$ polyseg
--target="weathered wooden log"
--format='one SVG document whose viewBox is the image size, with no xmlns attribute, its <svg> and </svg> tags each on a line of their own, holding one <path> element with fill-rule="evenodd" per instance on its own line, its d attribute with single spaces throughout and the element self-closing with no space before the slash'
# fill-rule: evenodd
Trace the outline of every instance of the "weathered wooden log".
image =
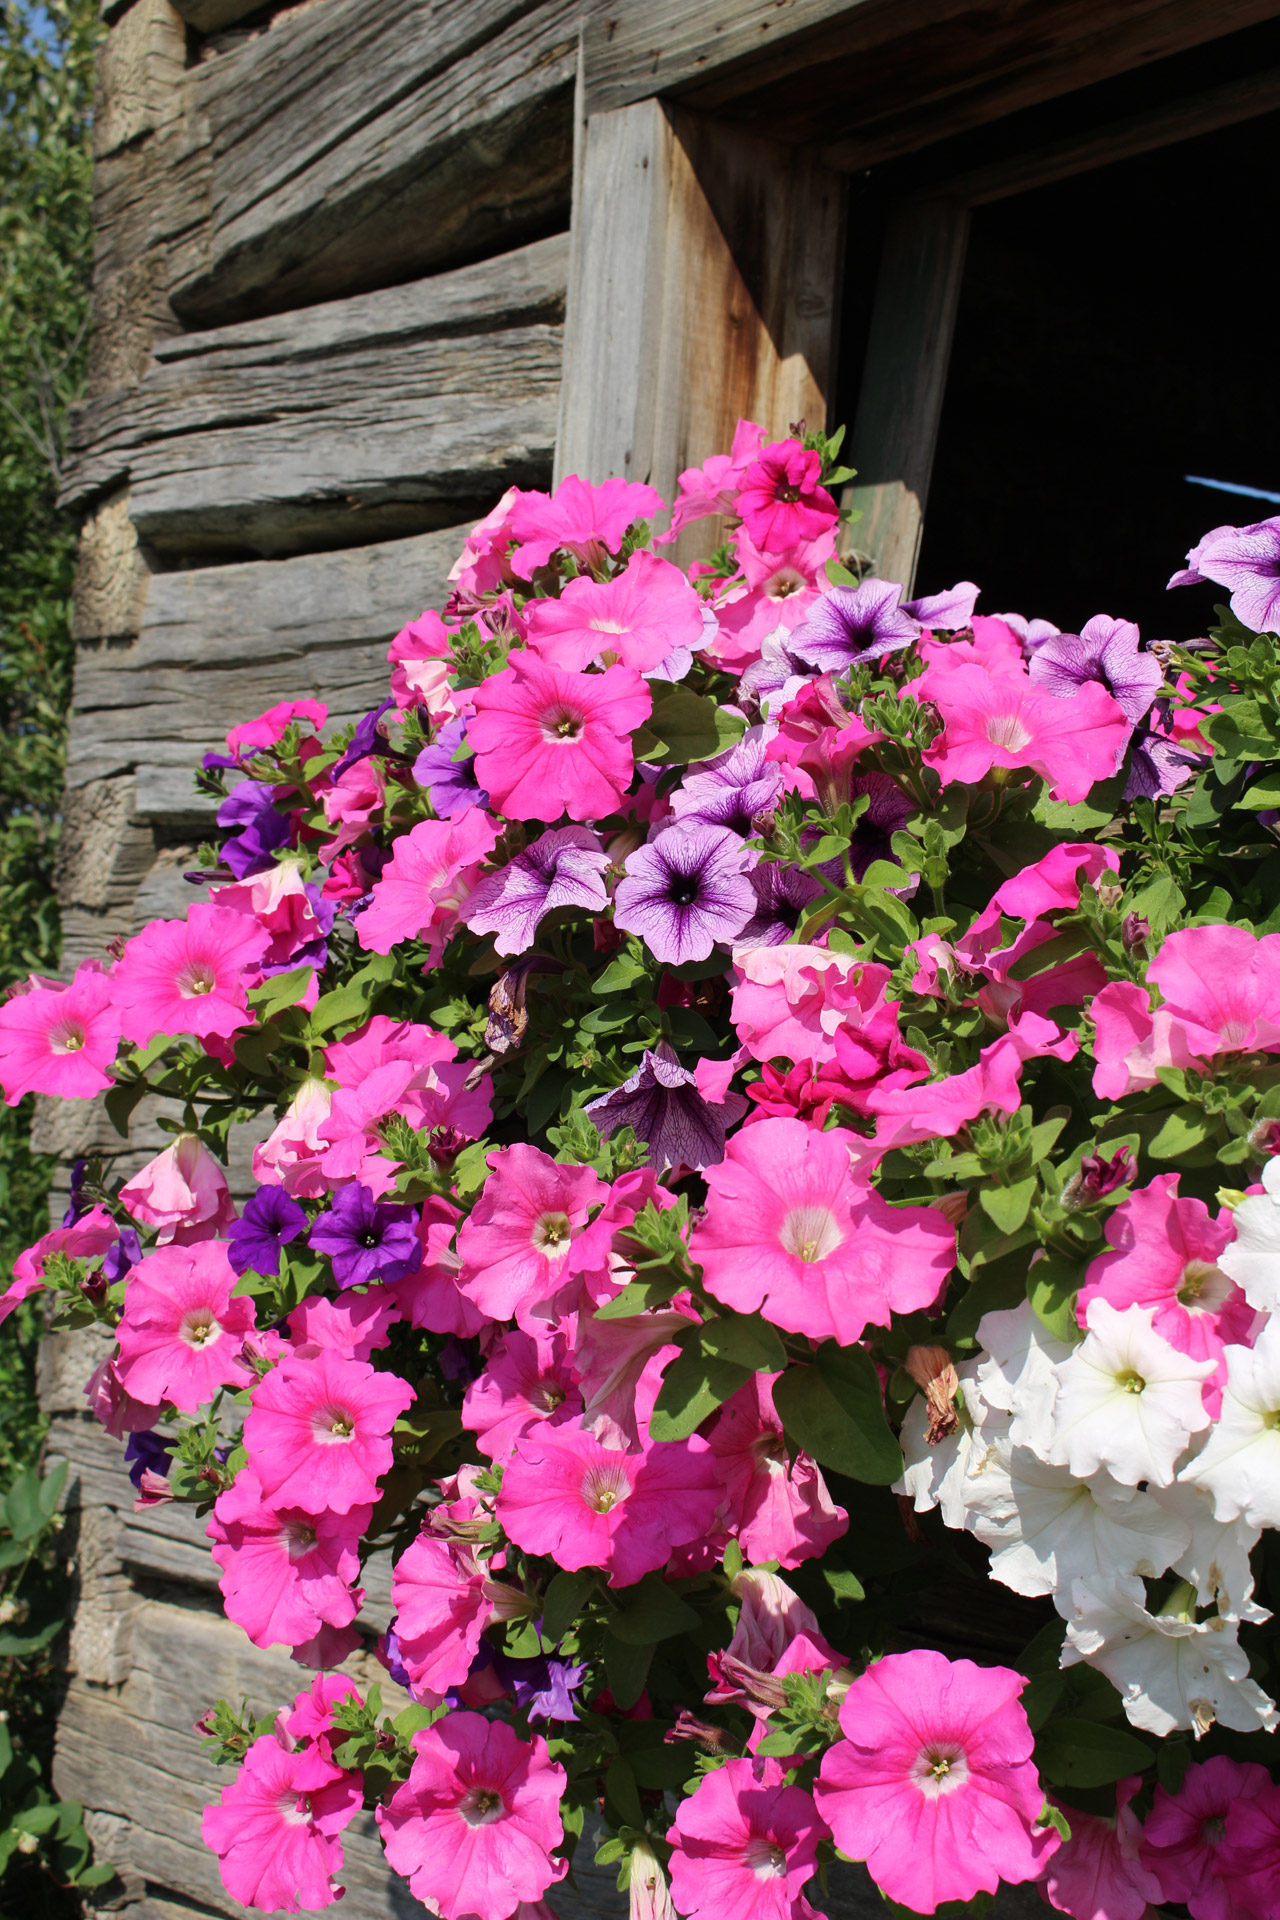
<svg viewBox="0 0 1280 1920">
<path fill-rule="evenodd" d="M 327 700 L 337 721 L 352 719 L 386 695 L 386 645 L 408 618 L 448 597 L 447 575 L 466 533 L 465 525 L 405 540 L 327 554 L 154 575 L 139 640 L 129 649 L 82 652 L 77 668 L 68 775 L 71 789 L 130 772 L 136 776 L 135 817 L 207 827 L 212 809 L 193 792 L 190 778 L 204 752 L 217 744 L 230 725 L 285 698 L 313 697 Z"/>
</svg>

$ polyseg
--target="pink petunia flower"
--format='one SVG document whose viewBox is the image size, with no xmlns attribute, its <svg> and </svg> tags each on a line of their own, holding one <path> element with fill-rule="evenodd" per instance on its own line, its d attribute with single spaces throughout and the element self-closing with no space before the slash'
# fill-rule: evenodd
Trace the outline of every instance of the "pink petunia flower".
<svg viewBox="0 0 1280 1920">
<path fill-rule="evenodd" d="M 162 1417 L 162 1409 L 158 1406 L 138 1401 L 126 1391 L 121 1381 L 115 1359 L 111 1357 L 99 1364 L 85 1386 L 84 1395 L 90 1412 L 112 1438 L 121 1439 L 134 1432 L 142 1432 L 154 1428 Z"/>
<path fill-rule="evenodd" d="M 508 524 L 517 544 L 511 559 L 512 571 L 523 580 L 531 580 L 539 567 L 545 566 L 554 552 L 563 547 L 573 554 L 583 572 L 598 568 L 608 553 L 617 552 L 630 525 L 663 510 L 662 498 L 650 485 L 612 477 L 596 487 L 573 474 L 562 481 L 552 496 L 538 491 L 516 491 L 511 503 Z"/>
<path fill-rule="evenodd" d="M 158 1034 L 192 1034 L 199 1038 L 226 1038 L 253 1022 L 245 997 L 244 973 L 265 954 L 271 935 L 247 915 L 210 904 L 198 903 L 190 907 L 186 921 L 154 921 L 127 944 L 112 976 L 112 993 L 126 1039 L 144 1047 Z"/>
<path fill-rule="evenodd" d="M 945 729 L 924 752 L 925 761 L 937 770 L 943 782 L 979 782 L 992 768 L 1031 769 L 1043 775 L 1055 799 L 1073 804 L 1084 800 L 1093 784 L 1115 773 L 1132 730 L 1120 706 L 1097 682 L 1090 681 L 1068 699 L 1058 699 L 1026 678 L 991 672 L 976 664 L 944 667 L 939 661 L 910 686 L 911 695 L 937 704 Z"/>
<path fill-rule="evenodd" d="M 333 838 L 323 843 L 319 849 L 320 858 L 328 865 L 344 849 L 357 843 L 367 835 L 371 822 L 384 806 L 386 780 L 384 764 L 376 755 L 365 755 L 350 766 L 319 795 L 325 819 L 336 831 Z"/>
<path fill-rule="evenodd" d="M 815 1912 L 801 1891 L 816 1869 L 818 1845 L 831 1835 L 808 1790 L 784 1784 L 784 1772 L 777 1760 L 730 1759 L 725 1765 L 703 1776 L 693 1794 L 681 1801 L 667 1838 L 673 1849 L 670 1866 L 672 1897 L 679 1913 L 701 1920 L 811 1920 Z"/>
<path fill-rule="evenodd" d="M 858 1041 L 864 1027 L 871 1028 L 870 1043 L 875 1049 L 889 1042 L 876 1021 L 897 1028 L 896 1005 L 884 999 L 891 971 L 883 965 L 858 961 L 851 955 L 809 945 L 739 947 L 733 958 L 738 980 L 732 995 L 733 1027 L 752 1058 L 764 1062 L 781 1056 L 789 1062 L 808 1061 L 817 1067 L 837 1060 L 837 1036 L 843 1029 Z"/>
<path fill-rule="evenodd" d="M 237 1277 L 228 1262 L 225 1242 L 205 1240 L 192 1246 L 165 1246 L 141 1260 L 126 1280 L 124 1312 L 117 1331 L 120 1350 L 117 1364 L 120 1380 L 134 1398 L 150 1404 L 169 1402 L 182 1412 L 194 1412 L 224 1385 L 240 1389 L 253 1383 L 253 1371 L 240 1356 L 244 1337 L 255 1325 L 252 1299 L 231 1297 Z"/>
<path fill-rule="evenodd" d="M 226 737 L 229 753 L 242 758 L 275 745 L 294 721 L 304 722 L 318 732 L 327 724 L 328 710 L 326 703 L 308 699 L 278 703 L 255 719 L 232 728 Z"/>
<path fill-rule="evenodd" d="M 761 428 L 754 422 L 738 419 L 730 454 L 712 454 L 700 468 L 694 467 L 683 470 L 678 477 L 678 493 L 668 533 L 658 535 L 655 544 L 668 544 L 676 539 L 685 526 L 711 514 L 731 514 L 735 512 L 738 487 L 747 468 L 761 456 L 764 442 Z"/>
<path fill-rule="evenodd" d="M 71 1225 L 54 1229 L 42 1236 L 19 1255 L 14 1265 L 14 1280 L 0 1296 L 0 1324 L 4 1321 L 23 1299 L 44 1287 L 45 1262 L 52 1253 L 61 1253 L 72 1259 L 91 1259 L 108 1251 L 120 1238 L 120 1227 L 101 1205 L 96 1205 Z"/>
<path fill-rule="evenodd" d="M 120 1201 L 136 1221 L 157 1230 L 157 1244 L 189 1244 L 219 1236 L 237 1216 L 222 1166 L 195 1134 L 183 1133 L 168 1148 L 149 1162 L 120 1190 Z"/>
<path fill-rule="evenodd" d="M 496 1514 L 509 1538 L 529 1552 L 550 1554 L 561 1568 L 572 1570 L 591 1565 L 609 1569 L 611 1586 L 626 1586 L 667 1562 L 673 1548 L 696 1541 L 711 1531 L 720 1499 L 715 1463 L 703 1440 L 651 1444 L 644 1451 L 628 1452 L 606 1446 L 574 1420 L 555 1427 L 546 1422 L 517 1442 L 496 1503 Z"/>
<path fill-rule="evenodd" d="M 865 1863 L 884 1895 L 924 1915 L 946 1901 L 970 1901 L 979 1890 L 994 1893 L 1003 1879 L 1014 1884 L 1037 1878 L 1060 1842 L 1055 1829 L 1037 1825 L 1044 1797 L 1032 1756 L 1034 1739 L 1018 1697 L 1026 1683 L 1022 1675 L 1002 1667 L 985 1668 L 923 1649 L 882 1658 L 853 1683 L 839 1709 L 843 1739 L 825 1753 L 815 1791 L 818 1804 L 842 1852 Z"/>
<path fill-rule="evenodd" d="M 306 1298 L 287 1317 L 291 1346 L 298 1355 L 314 1355 L 323 1349 L 332 1349 L 345 1358 L 368 1361 L 374 1351 L 390 1344 L 390 1327 L 402 1317 L 398 1302 L 387 1287 L 376 1283 L 360 1293 L 347 1292 L 332 1300 L 315 1294 Z"/>
<path fill-rule="evenodd" d="M 1100 1297 L 1119 1310 L 1135 1304 L 1155 1309 L 1153 1326 L 1173 1347 L 1197 1360 L 1214 1359 L 1219 1372 L 1204 1384 L 1205 1406 L 1216 1419 L 1226 1376 L 1225 1345 L 1251 1345 L 1256 1316 L 1240 1287 L 1219 1268 L 1217 1258 L 1235 1237 L 1230 1218 L 1214 1220 L 1202 1200 L 1178 1197 L 1179 1174 L 1158 1174 L 1147 1186 L 1134 1192 L 1109 1215 L 1104 1233 L 1111 1250 L 1090 1263 L 1077 1300 L 1077 1318 L 1083 1328 L 1091 1301 Z"/>
<path fill-rule="evenodd" d="M 403 940 L 426 939 L 429 949 L 429 965 L 437 967 L 458 923 L 458 912 L 479 876 L 481 864 L 497 843 L 500 826 L 478 808 L 468 808 L 446 821 L 423 821 L 395 842 L 394 855 L 373 887 L 371 903 L 354 922 L 361 947 L 385 955 Z"/>
<path fill-rule="evenodd" d="M 1115 1817 L 1087 1814 L 1072 1806 L 1067 1814 L 1072 1834 L 1052 1857 L 1040 1886 L 1048 1903 L 1076 1920 L 1141 1920 L 1151 1904 L 1162 1897 L 1160 1883 L 1141 1858 L 1142 1822 L 1129 1804 L 1143 1783 L 1138 1775 L 1117 1781 Z"/>
<path fill-rule="evenodd" d="M 609 1189 L 589 1167 L 558 1164 L 536 1147 L 522 1143 L 489 1154 L 490 1175 L 472 1212 L 457 1235 L 462 1267 L 458 1287 L 485 1316 L 498 1321 L 514 1318 L 525 1327 L 571 1278 L 608 1264 L 608 1225 L 590 1225 L 592 1213 L 609 1198 Z"/>
<path fill-rule="evenodd" d="M 1255 1794 L 1233 1802 L 1227 1813 L 1224 1841 L 1218 1857 L 1219 1868 L 1242 1920 L 1276 1920 L 1280 1912 L 1280 1787 L 1270 1782 Z"/>
<path fill-rule="evenodd" d="M 518 1439 L 547 1420 L 558 1424 L 581 1413 L 583 1404 L 571 1364 L 569 1344 L 563 1333 L 547 1331 L 534 1336 L 515 1329 L 504 1334 L 487 1355 L 484 1371 L 467 1387 L 462 1406 L 462 1426 L 477 1435 L 476 1446 L 489 1459 L 504 1464 Z"/>
<path fill-rule="evenodd" d="M 528 1614 L 529 1606 L 522 1591 L 489 1577 L 471 1545 L 423 1531 L 401 1556 L 393 1571 L 392 1593 L 399 1658 L 410 1677 L 415 1697 L 440 1696 L 465 1683 L 487 1626 Z"/>
<path fill-rule="evenodd" d="M 728 1524 L 750 1562 L 776 1561 L 786 1569 L 818 1555 L 848 1530 L 848 1514 L 833 1503 L 817 1463 L 803 1451 L 791 1462 L 781 1422 L 773 1407 L 772 1388 L 779 1374 L 757 1374 L 725 1403 L 709 1436 L 710 1451 L 717 1462 L 725 1493 Z"/>
<path fill-rule="evenodd" d="M 1235 1920 L 1240 1911 L 1230 1884 L 1221 1877 L 1219 1861 L 1229 1810 L 1236 1802 L 1252 1799 L 1273 1786 L 1265 1767 L 1219 1754 L 1202 1763 L 1191 1763 L 1175 1795 L 1157 1783 L 1151 1809 L 1141 1830 L 1139 1855 L 1143 1868 L 1154 1877 L 1160 1890 L 1151 1899 L 1186 1903 L 1193 1920 Z"/>
<path fill-rule="evenodd" d="M 677 648 L 696 649 L 703 639 L 702 602 L 679 568 L 645 550 L 638 550 L 621 573 L 603 584 L 584 574 L 568 582 L 558 599 L 535 600 L 527 606 L 528 644 L 545 662 L 568 672 L 579 672 L 603 655 L 646 674 Z"/>
<path fill-rule="evenodd" d="M 568 673 L 524 651 L 512 654 L 507 668 L 485 680 L 475 691 L 475 716 L 468 728 L 468 742 L 474 748 L 476 777 L 499 811 L 514 819 L 555 821 L 565 812 L 573 821 L 586 822 L 615 812 L 635 772 L 630 735 L 650 716 L 651 692 L 634 668 L 615 664 L 601 674 Z"/>
<path fill-rule="evenodd" d="M 747 534 L 756 548 L 773 553 L 817 538 L 835 524 L 839 514 L 832 496 L 820 485 L 821 461 L 817 451 L 804 449 L 796 439 L 787 439 L 767 446 L 743 473 L 736 504 Z"/>
<path fill-rule="evenodd" d="M 453 712 L 452 694 L 446 682 L 452 667 L 450 656 L 455 636 L 435 609 L 426 609 L 419 618 L 406 624 L 395 637 L 388 650 L 387 659 L 392 668 L 390 687 L 398 709 L 402 710 L 424 704 L 435 719 Z"/>
<path fill-rule="evenodd" d="M 15 1106 L 28 1091 L 64 1098 L 89 1098 L 113 1083 L 108 1070 L 115 1059 L 122 1026 L 109 975 L 86 964 L 67 985 L 34 978 L 0 1006 L 0 1081 L 8 1105 Z"/>
<path fill-rule="evenodd" d="M 218 1498 L 206 1532 L 213 1541 L 212 1558 L 223 1571 L 219 1584 L 227 1617 L 242 1627 L 251 1641 L 262 1649 L 278 1643 L 295 1648 L 314 1638 L 323 1625 L 346 1628 L 355 1618 L 364 1595 L 353 1585 L 360 1575 L 359 1543 L 371 1520 L 371 1506 L 354 1507 L 345 1515 L 267 1506 L 253 1470 L 245 1468 Z"/>
<path fill-rule="evenodd" d="M 564 1836 L 559 1809 L 566 1778 L 563 1768 L 551 1762 L 545 1740 L 535 1735 L 525 1742 L 507 1725 L 471 1712 L 456 1712 L 413 1735 L 414 1758 L 409 1778 L 375 1814 L 392 1870 L 407 1878 L 412 1894 L 445 1920 L 509 1920 L 514 1903 L 536 1900 L 567 1871 L 567 1862 L 551 1855 Z"/>
<path fill-rule="evenodd" d="M 205 1808 L 201 1832 L 206 1845 L 218 1855 L 221 1877 L 229 1895 L 246 1906 L 270 1912 L 314 1911 L 332 1904 L 342 1891 L 333 1878 L 343 1866 L 343 1850 L 338 1836 L 362 1808 L 363 1792 L 361 1774 L 339 1770 L 314 1746 L 288 1751 L 269 1733 L 252 1742 L 234 1782 L 224 1790 L 218 1802 Z"/>
<path fill-rule="evenodd" d="M 937 1296 L 954 1261 L 954 1230 L 938 1211 L 927 1207 L 891 1208 L 855 1169 L 868 1145 L 842 1127 L 818 1133 L 795 1119 L 768 1119 L 730 1138 L 723 1163 L 707 1169 L 707 1212 L 691 1236 L 691 1255 L 701 1264 L 707 1291 L 739 1312 L 758 1312 L 788 1331 L 852 1346 L 870 1323 L 887 1326 L 891 1313 L 925 1309 Z"/>
<path fill-rule="evenodd" d="M 1135 982 L 1114 982 L 1098 994 L 1091 1009 L 1096 1026 L 1094 1092 L 1109 1100 L 1156 1085 L 1159 1067 L 1198 1068 L 1200 1062 L 1226 1053 L 1280 1051 L 1280 935 L 1256 936 L 1243 927 L 1213 925 L 1179 930 L 1167 936 L 1147 969 L 1147 980 L 1159 990 L 1162 1000 L 1153 1010 L 1148 993 Z"/>
<path fill-rule="evenodd" d="M 378 1480 L 391 1466 L 393 1451 L 390 1434 L 395 1421 L 412 1403 L 416 1395 L 406 1381 L 326 1349 L 312 1358 L 287 1357 L 258 1383 L 243 1431 L 244 1446 L 269 1503 L 344 1514 L 378 1499 Z"/>
<path fill-rule="evenodd" d="M 330 1115 L 332 1094 L 322 1079 L 309 1078 L 301 1084 L 269 1138 L 254 1147 L 252 1161 L 253 1178 L 261 1185 L 282 1185 L 293 1198 L 320 1198 L 329 1188 L 318 1166 L 328 1146 L 317 1130 Z"/>
<path fill-rule="evenodd" d="M 387 1285 L 410 1326 L 471 1337 L 489 1325 L 489 1319 L 460 1289 L 461 1262 L 453 1244 L 460 1211 L 443 1197 L 429 1196 L 421 1207 L 417 1234 L 422 1248 L 422 1263 L 416 1271 Z"/>
</svg>

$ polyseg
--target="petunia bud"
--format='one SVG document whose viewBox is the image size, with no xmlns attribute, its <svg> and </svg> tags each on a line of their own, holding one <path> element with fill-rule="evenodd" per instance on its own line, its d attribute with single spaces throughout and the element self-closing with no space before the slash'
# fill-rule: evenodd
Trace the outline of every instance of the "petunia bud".
<svg viewBox="0 0 1280 1920">
<path fill-rule="evenodd" d="M 1126 953 L 1133 954 L 1145 948 L 1150 935 L 1150 923 L 1146 918 L 1131 911 L 1122 921 L 1121 936 L 1122 944 Z"/>
</svg>

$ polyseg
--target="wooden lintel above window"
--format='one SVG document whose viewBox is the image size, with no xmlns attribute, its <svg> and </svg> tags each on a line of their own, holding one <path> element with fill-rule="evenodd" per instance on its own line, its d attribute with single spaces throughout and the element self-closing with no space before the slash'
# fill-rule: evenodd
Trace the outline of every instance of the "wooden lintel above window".
<svg viewBox="0 0 1280 1920">
<path fill-rule="evenodd" d="M 1280 15 L 1280 0 L 854 0 L 615 0 L 589 17 L 584 36 L 585 95 L 589 114 L 652 94 L 669 95 L 787 143 L 820 143 L 825 165 L 850 173 Z"/>
</svg>

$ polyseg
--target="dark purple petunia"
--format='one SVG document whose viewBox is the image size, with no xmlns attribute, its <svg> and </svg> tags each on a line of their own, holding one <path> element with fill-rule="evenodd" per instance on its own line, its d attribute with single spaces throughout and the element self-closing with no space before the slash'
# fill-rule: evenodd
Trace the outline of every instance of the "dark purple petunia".
<svg viewBox="0 0 1280 1920">
<path fill-rule="evenodd" d="M 149 1428 L 130 1433 L 124 1456 L 130 1479 L 135 1489 L 141 1492 L 144 1473 L 149 1471 L 167 1478 L 173 1465 L 173 1457 L 168 1449 L 174 1443 Z"/>
<path fill-rule="evenodd" d="M 378 1656 L 392 1680 L 412 1695 L 413 1684 L 401 1658 L 399 1638 L 396 1629 L 396 1616 L 393 1615 L 387 1630 L 376 1650 Z"/>
<path fill-rule="evenodd" d="M 533 944 L 540 921 L 557 907 L 577 907 L 599 912 L 609 905 L 603 874 L 611 862 L 597 835 L 586 826 L 572 825 L 547 831 L 507 865 L 481 878 L 463 907 L 459 917 L 473 932 L 493 934 L 496 951 L 504 955 L 522 954 Z"/>
<path fill-rule="evenodd" d="M 1148 712 L 1163 682 L 1163 671 L 1154 655 L 1140 650 L 1139 629 L 1135 624 L 1099 614 L 1085 624 L 1080 635 L 1061 633 L 1044 641 L 1034 652 L 1027 667 L 1031 679 L 1056 697 L 1069 697 L 1090 681 L 1100 684 L 1122 709 L 1131 726 L 1136 726 Z"/>
<path fill-rule="evenodd" d="M 723 1102 L 711 1103 L 699 1092 L 695 1074 L 681 1067 L 669 1044 L 661 1041 L 656 1051 L 644 1051 L 640 1067 L 621 1086 L 587 1104 L 585 1110 L 604 1140 L 627 1125 L 649 1148 L 649 1165 L 656 1174 L 681 1165 L 699 1171 L 724 1159 L 726 1131 L 742 1119 L 751 1104 L 745 1096 L 729 1091 Z"/>
<path fill-rule="evenodd" d="M 132 1228 L 123 1228 L 115 1244 L 105 1254 L 99 1274 L 107 1285 L 113 1285 L 123 1279 L 142 1258 L 141 1243 L 137 1231 Z"/>
<path fill-rule="evenodd" d="M 876 860 L 896 862 L 891 843 L 892 834 L 904 829 L 913 805 L 893 780 L 885 774 L 874 772 L 852 777 L 849 783 L 849 798 L 855 800 L 865 793 L 869 798 L 869 804 L 855 825 L 848 854 L 855 881 L 860 880 Z M 909 886 L 892 891 L 910 892 L 915 890 L 914 877 Z"/>
<path fill-rule="evenodd" d="M 571 1664 L 549 1655 L 516 1660 L 497 1651 L 494 1663 L 499 1673 L 511 1686 L 516 1707 L 525 1713 L 530 1721 L 576 1722 L 574 1694 L 588 1671 L 587 1664 Z"/>
<path fill-rule="evenodd" d="M 1187 782 L 1196 770 L 1205 764 L 1205 756 L 1186 747 L 1144 721 L 1135 731 L 1130 746 L 1128 761 L 1128 776 L 1123 797 L 1127 801 L 1139 798 L 1153 798 L 1171 795 Z"/>
<path fill-rule="evenodd" d="M 384 714 L 395 705 L 394 698 L 388 697 L 375 709 L 365 714 L 358 724 L 347 748 L 338 763 L 333 767 L 331 776 L 335 781 L 350 767 L 373 752 L 387 747 L 387 741 L 379 731 L 379 722 Z"/>
<path fill-rule="evenodd" d="M 273 789 L 253 780 L 246 780 L 239 783 L 219 806 L 216 818 L 220 827 L 239 829 L 222 845 L 221 860 L 240 880 L 264 871 L 272 865 L 274 852 L 288 843 L 290 836 L 290 820 L 273 806 Z"/>
<path fill-rule="evenodd" d="M 841 675 L 856 665 L 874 662 L 908 647 L 921 633 L 920 623 L 900 605 L 902 589 L 898 584 L 869 578 L 855 588 L 836 587 L 818 600 L 788 638 L 789 651 L 820 671 Z"/>
<path fill-rule="evenodd" d="M 416 1230 L 416 1212 L 412 1206 L 377 1202 L 369 1190 L 355 1182 L 335 1192 L 329 1210 L 321 1214 L 311 1227 L 309 1244 L 313 1250 L 329 1256 L 339 1287 L 344 1289 L 378 1280 L 394 1284 L 421 1265 L 421 1247 Z"/>
<path fill-rule="evenodd" d="M 784 944 L 794 934 L 809 907 L 825 891 L 818 879 L 800 869 L 775 862 L 758 866 L 749 876 L 757 901 L 756 911 L 738 935 L 736 944 L 743 947 Z"/>
<path fill-rule="evenodd" d="M 617 927 L 640 936 L 659 961 L 674 966 L 708 958 L 716 944 L 732 944 L 755 911 L 756 899 L 748 876 L 758 857 L 731 831 L 705 827 L 686 829 L 676 825 L 630 855 L 615 897 L 614 919 Z"/>
<path fill-rule="evenodd" d="M 79 1157 L 73 1163 L 70 1175 L 68 1201 L 61 1223 L 64 1228 L 72 1226 L 85 1213 L 91 1210 L 93 1202 L 89 1199 L 84 1190 L 87 1162 L 87 1158 Z"/>
<path fill-rule="evenodd" d="M 251 1271 L 267 1278 L 279 1275 L 282 1246 L 298 1238 L 307 1228 L 308 1218 L 304 1209 L 281 1186 L 261 1186 L 247 1203 L 241 1216 L 231 1224 L 228 1233 L 228 1261 L 234 1271 L 240 1275 Z"/>
<path fill-rule="evenodd" d="M 480 787 L 475 775 L 475 762 L 471 755 L 457 761 L 454 756 L 465 741 L 466 719 L 460 717 L 443 727 L 435 741 L 420 751 L 413 765 L 413 777 L 416 784 L 428 792 L 435 814 L 442 819 L 450 818 L 470 806 L 488 808 L 490 803 L 488 793 Z"/>
<path fill-rule="evenodd" d="M 698 825 L 727 828 L 745 838 L 751 836 L 753 818 L 772 806 L 783 786 L 782 766 L 766 758 L 769 730 L 755 726 L 732 748 L 688 773 L 681 788 L 672 796 L 672 812 L 685 826 Z"/>
</svg>

